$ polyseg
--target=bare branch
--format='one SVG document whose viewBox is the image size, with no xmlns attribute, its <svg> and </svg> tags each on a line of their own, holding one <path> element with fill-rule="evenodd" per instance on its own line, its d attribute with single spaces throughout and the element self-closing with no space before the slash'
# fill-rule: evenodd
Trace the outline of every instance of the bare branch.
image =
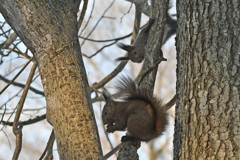
<svg viewBox="0 0 240 160">
<path fill-rule="evenodd" d="M 27 55 L 27 51 L 26 49 L 26 53 L 22 53 L 21 51 L 18 51 L 14 49 L 8 48 L 8 50 L 14 52 L 27 58 L 27 59 L 31 59 L 31 57 Z"/>
<path fill-rule="evenodd" d="M 14 31 L 4 43 L 0 44 L 0 49 L 6 49 L 16 40 L 17 36 L 17 35 Z"/>
<path fill-rule="evenodd" d="M 83 32 L 87 26 L 89 22 L 91 17 L 92 17 L 92 15 L 94 8 L 95 4 L 95 0 L 93 0 L 92 9 L 89 17 L 85 25 L 81 31 L 82 32 L 78 35 L 82 35 Z"/>
<path fill-rule="evenodd" d="M 105 48 L 111 46 L 116 43 L 116 41 L 114 42 L 104 46 L 97 51 L 97 52 L 90 56 L 86 56 L 88 55 L 82 53 L 82 55 L 86 57 L 87 58 L 91 58 L 95 56 L 99 53 Z"/>
<path fill-rule="evenodd" d="M 91 35 L 98 25 L 99 23 L 102 19 L 103 17 L 104 19 L 104 16 L 109 9 L 110 9 L 113 4 L 114 4 L 115 0 L 113 0 L 107 8 L 103 13 L 102 15 L 96 23 L 94 27 L 93 28 L 86 37 L 87 38 Z M 81 43 L 81 47 L 85 42 L 85 38 L 84 41 Z"/>
<path fill-rule="evenodd" d="M 46 119 L 46 114 L 43 115 L 39 116 L 38 116 L 32 119 L 30 119 L 26 121 L 19 122 L 17 122 L 23 126 L 33 124 L 35 123 L 43 120 Z M 2 121 L 3 126 L 4 125 L 13 126 L 13 123 L 15 122 Z"/>
<path fill-rule="evenodd" d="M 52 135 L 54 136 L 49 138 L 51 138 L 51 141 L 47 151 L 47 155 L 45 156 L 44 160 L 53 160 L 53 146 L 55 139 L 55 134 Z"/>
<path fill-rule="evenodd" d="M 44 92 L 36 89 L 32 87 L 29 87 L 29 91 L 30 90 L 35 93 L 40 95 L 44 96 Z M 24 88 L 26 86 L 24 84 L 16 82 L 12 82 L 11 84 L 18 87 Z M 6 78 L 1 75 L 0 76 L 0 80 L 5 81 L 3 82 L 9 83 L 10 81 L 10 80 Z"/>
<path fill-rule="evenodd" d="M 13 132 L 16 137 L 16 146 L 13 157 L 12 159 L 16 159 L 17 160 L 21 150 L 22 146 L 22 126 L 18 124 L 20 116 L 26 97 L 28 92 L 28 90 L 30 85 L 36 69 L 37 68 L 37 64 L 35 61 L 34 63 L 31 70 L 25 87 L 21 98 L 19 102 L 19 105 L 14 119 L 13 126 Z"/>
<path fill-rule="evenodd" d="M 166 104 L 163 106 L 162 105 L 163 110 L 167 111 L 168 110 L 176 103 L 176 93 L 173 98 Z"/>
<path fill-rule="evenodd" d="M 116 41 L 130 37 L 132 34 L 133 33 L 130 33 L 126 35 L 121 37 L 111 39 L 105 40 L 98 40 L 90 39 L 85 37 L 79 36 L 79 38 L 94 42 L 99 42 L 97 43 L 101 42 L 99 43 L 103 42 L 107 42 Z"/>
<path fill-rule="evenodd" d="M 105 160 L 109 158 L 110 157 L 119 150 L 121 144 L 118 145 L 104 156 L 103 160 Z"/>
<path fill-rule="evenodd" d="M 6 104 L 4 105 L 5 107 L 4 112 L 1 119 L 0 123 L 0 125 L 3 120 L 6 110 Z"/>
<path fill-rule="evenodd" d="M 166 61 L 168 60 L 162 57 L 160 57 L 158 61 L 155 63 L 157 64 L 155 64 L 151 67 L 150 67 L 145 71 L 140 73 L 139 75 L 139 79 L 138 86 L 140 86 L 140 84 L 143 79 L 147 74 L 151 73 L 151 72 L 154 68 L 158 67 L 158 66 L 162 61 Z"/>
<path fill-rule="evenodd" d="M 148 5 L 148 0 L 125 0 L 135 4 L 136 8 L 137 8 L 143 13 L 147 16 L 150 17 L 151 11 L 151 6 Z"/>
<path fill-rule="evenodd" d="M 78 31 L 80 28 L 82 23 L 87 9 L 88 1 L 89 0 L 84 0 L 84 2 L 83 6 L 78 22 Z"/>
<path fill-rule="evenodd" d="M 6 90 L 13 81 L 17 78 L 28 65 L 32 60 L 34 58 L 32 57 L 26 64 L 18 73 L 8 84 L 4 89 L 3 87 L 3 89 L 0 93 L 0 95 Z"/>
<path fill-rule="evenodd" d="M 55 139 L 54 130 L 52 130 L 51 134 L 47 143 L 46 147 L 44 151 L 39 159 L 40 160 L 42 160 L 44 157 L 47 151 L 51 148 L 53 147 L 51 147 Z"/>
<path fill-rule="evenodd" d="M 121 72 L 128 62 L 129 61 L 122 61 L 112 72 L 101 81 L 98 83 L 93 85 L 92 87 L 97 89 L 104 86 L 107 83 L 112 79 L 119 73 Z M 140 28 L 141 16 L 142 15 L 138 13 L 140 12 L 136 9 L 135 19 L 134 21 L 134 25 L 132 37 L 131 43 L 135 42 L 133 41 L 135 40 Z"/>
</svg>

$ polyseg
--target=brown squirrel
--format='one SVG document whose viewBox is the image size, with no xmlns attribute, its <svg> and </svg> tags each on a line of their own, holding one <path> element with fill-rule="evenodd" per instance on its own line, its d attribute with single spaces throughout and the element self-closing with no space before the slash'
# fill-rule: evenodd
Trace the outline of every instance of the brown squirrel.
<svg viewBox="0 0 240 160">
<path fill-rule="evenodd" d="M 149 31 L 154 21 L 153 19 L 150 19 L 148 23 L 139 33 L 136 38 L 136 39 L 132 45 L 126 45 L 122 43 L 117 43 L 118 47 L 126 51 L 127 51 L 127 57 L 122 57 L 115 59 L 119 61 L 124 60 L 130 60 L 135 63 L 140 63 L 144 60 L 146 52 L 146 46 L 148 39 Z M 177 27 L 177 21 L 171 18 L 172 17 L 168 14 L 167 13 L 166 23 L 162 40 L 162 45 L 166 43 L 166 42 L 170 37 L 176 33 Z"/>
<path fill-rule="evenodd" d="M 127 57 L 121 57 L 116 59 L 117 61 L 126 60 L 131 60 L 131 61 L 136 63 L 140 63 L 144 60 L 145 56 L 145 46 L 147 43 L 149 32 L 149 31 L 151 27 L 154 22 L 154 20 L 152 19 L 150 19 L 147 25 L 140 31 L 135 40 L 133 44 L 131 45 L 126 45 L 122 43 L 117 43 L 118 47 L 126 51 L 127 51 Z"/>
<path fill-rule="evenodd" d="M 127 128 L 127 136 L 133 137 L 133 138 L 138 140 L 147 142 L 156 138 L 163 133 L 168 123 L 166 109 L 162 108 L 162 104 L 161 100 L 157 99 L 153 94 L 146 89 L 138 87 L 132 79 L 128 77 L 122 77 L 118 83 L 116 87 L 122 95 L 121 98 L 125 101 L 117 101 L 113 100 L 108 92 L 103 92 L 103 96 L 106 102 L 106 103 L 103 109 L 102 114 L 103 123 L 107 125 L 106 131 L 110 133 L 116 131 L 123 131 Z M 120 148 L 118 146 L 111 152 L 116 152 L 116 148 Z M 109 155 L 104 157 L 106 160 L 109 156 Z"/>
</svg>

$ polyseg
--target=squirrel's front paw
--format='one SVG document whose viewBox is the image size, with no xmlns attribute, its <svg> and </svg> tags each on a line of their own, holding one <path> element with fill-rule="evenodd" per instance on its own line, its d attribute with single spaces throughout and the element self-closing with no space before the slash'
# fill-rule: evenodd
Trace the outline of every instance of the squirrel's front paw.
<svg viewBox="0 0 240 160">
<path fill-rule="evenodd" d="M 106 132 L 111 133 L 112 133 L 116 130 L 113 129 L 113 125 L 112 124 L 108 124 L 107 127 Z"/>
</svg>

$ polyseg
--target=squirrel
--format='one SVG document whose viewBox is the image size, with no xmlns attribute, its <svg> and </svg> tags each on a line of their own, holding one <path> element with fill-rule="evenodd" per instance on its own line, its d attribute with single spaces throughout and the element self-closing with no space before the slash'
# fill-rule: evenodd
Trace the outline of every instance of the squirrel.
<svg viewBox="0 0 240 160">
<path fill-rule="evenodd" d="M 133 44 L 131 45 L 126 45 L 122 43 L 119 42 L 117 43 L 118 47 L 126 51 L 127 51 L 127 57 L 121 57 L 116 59 L 117 61 L 126 60 L 130 60 L 135 63 L 140 63 L 144 60 L 145 54 L 145 46 L 147 43 L 149 32 L 149 31 L 151 27 L 154 22 L 154 20 L 152 19 L 150 19 L 147 25 L 140 31 L 135 40 Z"/>
<path fill-rule="evenodd" d="M 146 89 L 144 88 L 139 88 L 135 83 L 130 77 L 122 77 L 116 86 L 119 93 L 121 93 L 121 98 L 125 101 L 117 101 L 113 100 L 110 94 L 106 91 L 102 92 L 106 103 L 103 109 L 102 113 L 102 117 L 104 125 L 108 125 L 106 131 L 110 133 L 117 131 L 123 131 L 127 128 L 127 137 L 132 137 L 135 139 L 146 142 L 150 141 L 156 138 L 162 134 L 165 129 L 168 122 L 168 117 L 167 110 L 162 107 L 162 102 Z M 112 155 L 113 153 L 110 153 L 103 157 L 106 159 Z M 115 153 L 119 148 L 119 145 L 113 151 L 109 151 Z"/>
<path fill-rule="evenodd" d="M 146 51 L 146 46 L 148 39 L 149 31 L 151 27 L 154 22 L 154 19 L 150 19 L 147 25 L 140 31 L 132 45 L 127 45 L 119 42 L 117 43 L 118 47 L 126 51 L 127 51 L 127 57 L 122 57 L 115 59 L 118 61 L 126 60 L 130 60 L 135 63 L 140 63 L 144 60 Z M 177 21 L 171 18 L 172 17 L 168 14 L 167 13 L 166 24 L 164 29 L 164 33 L 162 41 L 162 45 L 173 35 L 176 33 L 177 27 Z"/>
</svg>

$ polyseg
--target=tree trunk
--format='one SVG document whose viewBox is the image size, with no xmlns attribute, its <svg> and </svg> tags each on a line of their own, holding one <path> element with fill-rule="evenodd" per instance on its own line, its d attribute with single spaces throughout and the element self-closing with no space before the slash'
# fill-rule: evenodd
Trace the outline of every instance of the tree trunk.
<svg viewBox="0 0 240 160">
<path fill-rule="evenodd" d="M 97 129 L 90 99 L 90 94 L 88 84 L 77 35 L 77 13 L 80 2 L 80 0 L 76 1 L 32 1 L 26 0 L 20 1 L 8 0 L 10 1 L 0 0 L 0 6 L 1 12 L 6 20 L 11 26 L 25 44 L 33 53 L 38 64 L 39 69 L 44 89 L 44 93 L 47 101 L 47 118 L 54 128 L 59 154 L 61 159 L 102 159 L 102 152 Z"/>
<path fill-rule="evenodd" d="M 239 59 L 240 53 L 240 0 L 226 1 L 228 0 L 220 1 L 219 0 L 213 1 L 179 0 L 177 3 L 178 23 L 177 46 L 177 95 L 176 118 L 174 140 L 174 159 L 232 159 L 240 159 L 240 113 L 239 115 L 240 105 L 239 97 L 240 63 Z"/>
</svg>

